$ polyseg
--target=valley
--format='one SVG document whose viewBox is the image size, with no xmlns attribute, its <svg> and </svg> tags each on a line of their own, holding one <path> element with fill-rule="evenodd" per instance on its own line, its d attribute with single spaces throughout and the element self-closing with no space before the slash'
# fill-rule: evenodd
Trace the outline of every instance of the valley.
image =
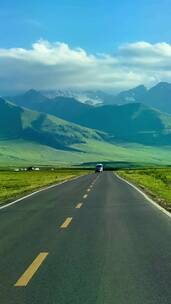
<svg viewBox="0 0 171 304">
<path fill-rule="evenodd" d="M 0 168 L 12 167 L 33 166 L 31 165 L 42 166 L 51 166 L 60 167 L 80 165 L 85 163 L 107 162 L 117 167 L 119 162 L 126 162 L 126 167 L 129 167 L 129 163 L 135 166 L 160 166 L 171 165 L 171 159 L 170 146 L 162 147 L 147 146 L 136 144 L 113 144 L 96 141 L 88 141 L 83 144 L 78 144 L 71 146 L 76 150 L 70 151 L 57 149 L 44 145 L 29 141 L 19 139 L 17 140 L 12 140 L 0 141 Z"/>
</svg>

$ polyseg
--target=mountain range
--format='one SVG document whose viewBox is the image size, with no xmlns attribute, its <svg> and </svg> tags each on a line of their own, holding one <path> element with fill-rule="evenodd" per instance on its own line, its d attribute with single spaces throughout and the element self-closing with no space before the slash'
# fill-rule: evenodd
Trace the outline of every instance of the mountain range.
<svg viewBox="0 0 171 304">
<path fill-rule="evenodd" d="M 80 102 L 76 98 L 64 96 L 50 97 L 44 95 L 40 92 L 32 89 L 25 93 L 12 97 L 0 98 L 0 154 L 1 152 L 1 142 L 8 141 L 23 140 L 23 141 L 40 145 L 59 151 L 66 151 L 84 153 L 85 157 L 89 154 L 90 150 L 98 148 L 98 156 L 103 149 L 103 157 L 108 154 L 107 148 L 111 153 L 110 159 L 115 158 L 111 151 L 121 151 L 121 146 L 130 145 L 142 145 L 143 149 L 149 150 L 152 147 L 165 149 L 171 147 L 171 115 L 163 112 L 157 109 L 162 107 L 169 108 L 170 84 L 164 83 L 160 83 L 149 90 L 142 86 L 126 91 L 120 93 L 107 103 L 95 104 L 91 104 Z M 162 95 L 165 102 L 161 103 Z"/>
<path fill-rule="evenodd" d="M 31 90 L 22 95 L 11 98 L 17 105 L 26 107 L 36 111 L 52 115 L 72 123 L 92 129 L 107 133 L 109 138 L 121 141 L 132 142 L 136 142 L 151 145 L 167 145 L 171 144 L 170 131 L 171 133 L 171 115 L 164 113 L 162 113 L 158 110 L 141 103 L 134 102 L 120 105 L 109 105 L 93 106 L 82 103 L 73 98 L 63 97 L 58 97 L 51 99 L 44 97 L 41 93 L 34 90 Z M 141 93 L 143 90 L 141 87 L 140 89 Z"/>
<path fill-rule="evenodd" d="M 158 109 L 163 112 L 171 113 L 171 84 L 166 82 L 161 82 L 149 89 L 147 89 L 144 85 L 140 85 L 136 87 L 129 90 L 123 91 L 118 94 L 114 94 L 105 92 L 99 90 L 93 91 L 87 91 L 61 90 L 41 91 L 41 94 L 51 99 L 58 97 L 73 98 L 83 103 L 92 105 L 109 104 L 116 104 L 137 103 L 143 103 L 147 105 Z"/>
<path fill-rule="evenodd" d="M 87 91 L 69 90 L 61 90 L 63 89 L 53 90 L 39 91 L 40 96 L 37 95 L 37 101 L 44 99 L 53 99 L 57 97 L 73 98 L 83 103 L 92 105 L 111 104 L 122 104 L 134 102 L 139 103 L 144 103 L 150 106 L 157 108 L 162 111 L 166 112 L 171 113 L 171 108 L 170 104 L 171 96 L 171 84 L 167 82 L 160 82 L 148 90 L 144 85 L 140 85 L 136 87 L 129 90 L 123 91 L 118 94 L 109 93 L 102 91 L 98 90 Z M 8 98 L 17 98 L 19 103 L 20 97 L 22 104 L 23 94 L 26 99 L 27 94 L 23 93 L 16 96 L 11 96 Z M 29 92 L 29 99 L 30 97 L 30 91 L 36 91 L 31 89 Z"/>
<path fill-rule="evenodd" d="M 83 103 L 93 105 L 99 105 L 104 103 L 105 104 L 111 103 L 115 100 L 115 96 L 112 94 L 99 90 L 85 90 L 87 91 L 79 90 L 68 90 L 70 89 L 64 90 L 58 89 L 58 90 L 40 91 L 42 94 L 43 95 L 49 98 L 62 97 L 66 97 L 73 98 Z"/>
</svg>

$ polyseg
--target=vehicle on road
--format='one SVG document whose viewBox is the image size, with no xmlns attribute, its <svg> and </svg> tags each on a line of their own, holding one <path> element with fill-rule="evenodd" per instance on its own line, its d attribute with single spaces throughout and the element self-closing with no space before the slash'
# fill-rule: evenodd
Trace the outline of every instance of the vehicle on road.
<svg viewBox="0 0 171 304">
<path fill-rule="evenodd" d="M 95 170 L 96 173 L 100 173 L 103 172 L 103 164 L 97 164 Z"/>
</svg>

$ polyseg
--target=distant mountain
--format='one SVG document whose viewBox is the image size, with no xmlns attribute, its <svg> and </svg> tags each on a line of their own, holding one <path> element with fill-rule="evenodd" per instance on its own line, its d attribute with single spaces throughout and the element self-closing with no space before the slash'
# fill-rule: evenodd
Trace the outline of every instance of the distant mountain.
<svg viewBox="0 0 171 304">
<path fill-rule="evenodd" d="M 57 90 L 51 90 L 41 91 L 42 94 L 47 97 L 51 99 L 58 97 L 73 98 L 83 103 L 94 105 L 96 105 L 114 103 L 115 99 L 115 96 L 112 94 L 107 93 L 99 90 L 85 90 L 87 91 L 81 90 L 68 90 L 70 89 L 64 90 L 59 89 Z"/>
<path fill-rule="evenodd" d="M 24 94 L 12 97 L 6 98 L 20 106 L 24 106 L 33 109 L 41 110 L 39 109 L 45 107 L 46 102 L 53 101 L 57 101 L 64 100 L 72 102 L 73 100 L 78 101 L 84 104 L 89 105 L 96 105 L 96 106 L 113 104 L 122 105 L 129 103 L 142 103 L 160 110 L 161 112 L 171 113 L 171 84 L 166 82 L 161 82 L 148 90 L 144 85 L 140 85 L 134 88 L 129 90 L 123 91 L 116 95 L 107 93 L 99 90 L 98 91 L 88 90 L 90 91 L 59 90 L 55 90 L 43 91 L 39 92 L 35 90 L 30 90 Z"/>
<path fill-rule="evenodd" d="M 89 101 L 92 103 L 90 104 L 94 104 L 98 105 L 103 104 L 108 104 L 115 103 L 115 96 L 116 95 L 112 94 L 99 90 L 94 91 L 88 90 L 90 91 L 85 91 L 84 93 L 86 97 L 86 99 L 84 99 L 84 102 Z M 80 99 L 78 95 L 76 99 L 78 99 L 80 101 Z"/>
<path fill-rule="evenodd" d="M 39 143 L 50 146 L 56 148 L 66 149 L 70 149 L 70 145 L 78 143 L 84 143 L 88 140 L 96 140 L 100 141 L 105 139 L 105 134 L 101 132 L 97 132 L 65 121 L 53 116 L 44 113 L 40 113 L 16 106 L 15 105 L 4 100 L 5 99 L 0 98 L 0 140 L 23 139 Z"/>
<path fill-rule="evenodd" d="M 48 98 L 40 93 L 40 92 L 33 89 L 30 90 L 23 94 L 11 97 L 6 97 L 4 98 L 13 102 L 19 106 L 28 107 L 28 108 L 32 108 L 34 109 L 35 104 L 40 104 L 49 101 L 49 98 Z"/>
<path fill-rule="evenodd" d="M 171 113 L 171 84 L 166 82 L 160 82 L 149 90 L 144 86 L 142 85 L 134 88 L 130 90 L 124 91 L 117 95 L 115 97 L 113 104 L 123 104 L 135 102 L 136 103 L 142 103 L 160 110 L 160 111 L 168 113 Z"/>
<path fill-rule="evenodd" d="M 116 96 L 115 97 L 115 102 L 113 103 L 122 104 L 136 102 L 141 103 L 144 99 L 144 95 L 145 97 L 148 91 L 147 89 L 143 84 L 132 89 L 125 91 L 124 91 L 120 93 Z"/>
<path fill-rule="evenodd" d="M 142 100 L 142 102 L 158 109 L 159 109 L 164 112 L 171 113 L 171 84 L 166 82 L 160 82 L 155 86 L 148 90 L 147 93 Z"/>
<path fill-rule="evenodd" d="M 75 99 L 83 103 L 93 105 L 99 105 L 116 104 L 120 105 L 130 103 L 143 103 L 167 113 L 171 113 L 171 84 L 165 82 L 161 82 L 156 85 L 150 89 L 147 89 L 144 85 L 140 85 L 132 89 L 123 91 L 118 94 L 111 94 L 98 90 L 81 91 L 67 90 L 42 91 L 42 94 L 49 98 L 62 97 Z"/>
</svg>

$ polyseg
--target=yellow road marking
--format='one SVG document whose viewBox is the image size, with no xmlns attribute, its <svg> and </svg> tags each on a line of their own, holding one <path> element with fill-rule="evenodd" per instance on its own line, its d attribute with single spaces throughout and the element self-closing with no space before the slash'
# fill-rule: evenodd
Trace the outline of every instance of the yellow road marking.
<svg viewBox="0 0 171 304">
<path fill-rule="evenodd" d="M 81 208 L 83 204 L 82 203 L 78 203 L 75 208 L 77 209 Z"/>
<path fill-rule="evenodd" d="M 72 217 L 68 217 L 61 226 L 60 228 L 67 228 L 72 220 Z"/>
<path fill-rule="evenodd" d="M 86 193 L 83 197 L 84 199 L 87 198 L 88 195 Z"/>
<path fill-rule="evenodd" d="M 47 256 L 48 254 L 48 252 L 41 252 L 35 259 L 32 263 L 26 270 L 23 274 L 15 284 L 14 286 L 19 287 L 25 287 L 31 279 L 36 272 Z"/>
</svg>

